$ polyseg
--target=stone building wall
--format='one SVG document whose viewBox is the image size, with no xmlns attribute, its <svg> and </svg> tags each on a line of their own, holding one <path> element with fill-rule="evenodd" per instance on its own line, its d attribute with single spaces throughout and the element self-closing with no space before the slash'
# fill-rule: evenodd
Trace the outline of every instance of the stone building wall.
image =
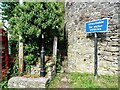
<svg viewBox="0 0 120 90">
<path fill-rule="evenodd" d="M 118 64 L 120 52 L 119 48 L 120 46 L 120 39 L 119 41 L 120 35 L 119 31 L 120 27 L 120 21 L 119 23 L 120 17 L 120 3 L 118 2 L 66 2 L 65 5 L 65 18 L 66 30 L 68 38 L 68 69 L 67 67 L 68 72 L 75 72 L 73 71 L 82 72 L 93 73 L 94 71 L 94 34 L 87 34 L 85 31 L 85 22 L 90 21 L 97 19 L 110 18 L 109 20 L 108 31 L 104 33 L 98 33 L 98 74 L 117 74 L 120 69 L 118 68 Z"/>
</svg>

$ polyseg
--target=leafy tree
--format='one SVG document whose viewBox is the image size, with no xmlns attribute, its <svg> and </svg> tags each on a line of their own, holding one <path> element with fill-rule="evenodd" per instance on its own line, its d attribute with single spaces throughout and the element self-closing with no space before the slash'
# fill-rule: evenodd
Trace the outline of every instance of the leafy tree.
<svg viewBox="0 0 120 90">
<path fill-rule="evenodd" d="M 4 27 L 3 26 L 3 24 L 0 20 L 0 28 Z"/>
<path fill-rule="evenodd" d="M 16 6 L 17 5 L 20 3 L 16 2 L 12 3 L 14 2 L 2 2 L 0 9 L 5 12 L 2 12 L 2 16 L 3 20 L 8 20 L 9 22 L 9 20 L 13 15 L 13 13 L 12 13 L 14 9 Z"/>
<path fill-rule="evenodd" d="M 46 54 L 51 54 L 52 51 L 53 37 L 56 36 L 59 38 L 59 42 L 61 40 L 63 40 L 63 36 L 64 32 L 63 33 L 64 21 L 64 4 L 61 2 L 49 2 L 31 3 L 27 3 L 29 2 L 22 4 L 24 5 L 18 5 L 20 4 L 16 3 L 10 2 L 12 3 L 3 3 L 2 6 L 4 8 L 2 8 L 4 12 L 3 13 L 3 20 L 8 20 L 10 25 L 8 30 L 11 35 L 11 40 L 17 42 L 18 40 L 18 35 L 20 34 L 23 38 L 22 42 L 24 42 L 24 52 L 25 57 L 24 59 L 26 63 L 26 64 L 31 65 L 29 64 L 34 64 L 37 60 L 38 56 L 40 56 L 41 38 L 41 33 L 44 33 L 45 37 L 45 48 Z M 16 49 L 18 46 L 19 45 L 16 45 Z"/>
</svg>

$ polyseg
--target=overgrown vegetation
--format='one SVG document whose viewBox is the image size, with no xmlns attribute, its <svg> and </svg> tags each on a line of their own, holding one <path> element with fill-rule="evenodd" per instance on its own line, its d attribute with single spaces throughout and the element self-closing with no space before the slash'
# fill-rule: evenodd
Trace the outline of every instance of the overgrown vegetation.
<svg viewBox="0 0 120 90">
<path fill-rule="evenodd" d="M 35 64 L 38 59 L 39 55 L 40 57 L 41 43 L 41 33 L 45 35 L 45 45 L 44 43 L 46 55 L 52 54 L 52 50 L 53 40 L 54 36 L 57 36 L 59 41 L 59 42 L 63 41 L 64 29 L 63 30 L 64 24 L 64 4 L 59 2 L 58 3 L 52 2 L 48 2 L 32 3 L 28 3 L 28 2 L 21 5 L 17 3 L 10 2 L 8 3 L 3 3 L 2 6 L 3 6 L 2 10 L 4 11 L 3 16 L 3 21 L 6 20 L 8 20 L 10 25 L 9 26 L 7 30 L 11 35 L 10 39 L 11 43 L 16 42 L 16 48 L 18 52 L 18 40 L 19 35 L 21 35 L 23 39 L 20 41 L 24 43 L 24 56 L 25 64 L 28 66 L 32 64 Z M 8 13 L 8 9 L 9 11 Z"/>
<path fill-rule="evenodd" d="M 57 36 L 58 40 L 58 44 L 60 44 L 64 46 L 63 43 L 64 45 L 64 3 L 60 2 L 41 2 L 37 3 L 33 2 L 24 2 L 23 5 L 21 5 L 17 2 L 3 2 L 0 8 L 4 11 L 2 14 L 3 23 L 4 21 L 8 21 L 9 22 L 9 26 L 7 27 L 5 26 L 10 34 L 10 38 L 9 42 L 14 50 L 16 52 L 11 52 L 17 55 L 14 56 L 17 57 L 16 60 L 11 63 L 9 73 L 9 78 L 14 76 L 18 75 L 18 43 L 19 35 L 21 35 L 23 39 L 20 41 L 24 43 L 24 58 L 25 68 L 25 72 L 28 72 L 30 69 L 30 65 L 34 65 L 40 56 L 41 46 L 41 34 L 44 34 L 45 39 L 44 42 L 45 51 L 45 55 L 52 55 L 52 51 L 53 43 L 54 36 Z M 2 83 L 3 88 L 7 88 L 6 83 L 8 82 L 5 80 L 6 81 Z M 58 49 L 60 49 L 59 47 L 58 45 Z M 58 67 L 59 69 L 59 66 Z"/>
<path fill-rule="evenodd" d="M 4 27 L 3 26 L 3 24 L 0 20 L 0 28 Z"/>
<path fill-rule="evenodd" d="M 49 83 L 47 87 L 48 89 L 51 88 L 56 88 L 56 86 L 60 80 L 60 73 L 58 73 L 54 76 L 56 77 Z"/>
</svg>

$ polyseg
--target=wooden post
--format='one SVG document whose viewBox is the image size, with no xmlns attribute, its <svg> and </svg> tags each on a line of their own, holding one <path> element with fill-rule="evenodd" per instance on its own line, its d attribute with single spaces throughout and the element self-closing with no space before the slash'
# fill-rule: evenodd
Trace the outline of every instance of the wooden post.
<svg viewBox="0 0 120 90">
<path fill-rule="evenodd" d="M 23 4 L 23 0 L 19 0 L 19 4 L 23 5 L 21 4 Z"/>
<path fill-rule="evenodd" d="M 19 35 L 19 74 L 20 76 L 23 72 L 23 42 L 21 42 L 22 37 L 23 36 Z M 23 4 L 23 0 L 19 0 L 19 4 L 23 5 L 21 4 Z"/>
<path fill-rule="evenodd" d="M 20 76 L 23 72 L 23 43 L 21 42 L 20 41 L 22 38 L 23 37 L 19 36 L 19 74 Z"/>
<path fill-rule="evenodd" d="M 56 60 L 57 60 L 57 37 L 54 37 L 54 41 L 53 41 L 53 59 L 55 60 L 55 66 L 56 66 Z M 56 68 L 56 67 L 55 67 Z"/>
</svg>

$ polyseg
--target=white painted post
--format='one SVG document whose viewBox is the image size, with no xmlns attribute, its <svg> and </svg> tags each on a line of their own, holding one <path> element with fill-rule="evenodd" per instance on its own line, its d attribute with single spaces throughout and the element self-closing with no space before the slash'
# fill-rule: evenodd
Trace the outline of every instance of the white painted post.
<svg viewBox="0 0 120 90">
<path fill-rule="evenodd" d="M 21 4 L 23 4 L 23 0 L 19 0 L 19 4 L 23 5 Z"/>
<path fill-rule="evenodd" d="M 55 66 L 56 66 L 56 60 L 57 60 L 57 37 L 54 37 L 54 41 L 53 41 L 53 59 L 55 60 Z M 56 68 L 56 67 L 55 67 Z"/>
<path fill-rule="evenodd" d="M 23 72 L 23 42 L 21 42 L 22 37 L 23 36 L 19 35 L 19 74 L 20 76 Z M 23 5 L 21 4 L 23 4 L 23 0 L 19 0 L 19 4 Z"/>
</svg>

